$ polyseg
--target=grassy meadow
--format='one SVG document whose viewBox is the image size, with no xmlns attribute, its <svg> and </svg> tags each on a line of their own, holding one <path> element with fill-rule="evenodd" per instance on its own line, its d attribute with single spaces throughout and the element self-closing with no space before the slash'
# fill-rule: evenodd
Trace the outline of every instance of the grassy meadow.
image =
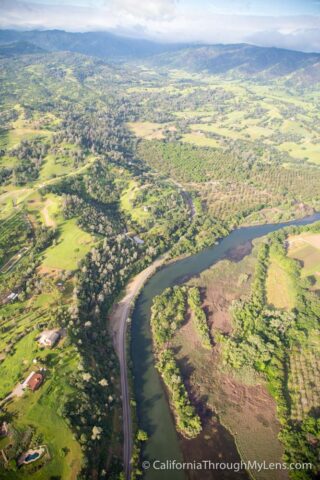
<svg viewBox="0 0 320 480">
<path fill-rule="evenodd" d="M 288 310 L 292 310 L 295 306 L 295 299 L 296 295 L 295 286 L 290 276 L 277 260 L 276 258 L 271 258 L 270 261 L 266 283 L 267 299 L 268 303 L 275 308 Z"/>
</svg>

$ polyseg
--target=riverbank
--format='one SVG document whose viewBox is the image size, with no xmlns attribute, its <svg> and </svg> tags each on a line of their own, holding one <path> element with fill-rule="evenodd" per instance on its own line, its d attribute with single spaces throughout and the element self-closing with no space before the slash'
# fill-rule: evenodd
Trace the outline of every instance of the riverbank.
<svg viewBox="0 0 320 480">
<path fill-rule="evenodd" d="M 282 228 L 288 225 L 296 225 L 312 223 L 320 219 L 320 214 L 301 220 L 279 224 L 264 225 L 238 229 L 220 241 L 220 243 L 194 255 L 164 266 L 160 269 L 147 281 L 138 298 L 133 313 L 131 353 L 133 361 L 133 367 L 139 424 L 148 434 L 149 438 L 144 449 L 143 458 L 151 462 L 156 459 L 162 461 L 173 459 L 181 462 L 187 453 L 182 451 L 168 404 L 158 373 L 155 369 L 150 328 L 150 311 L 153 297 L 159 294 L 166 288 L 198 274 L 223 258 L 236 247 L 241 247 L 237 255 L 244 255 L 253 239 L 261 237 L 271 232 Z M 151 469 L 145 472 L 145 478 L 151 480 L 164 479 L 164 472 Z M 165 478 L 169 480 L 178 480 L 186 478 L 182 471 L 165 471 Z"/>
<path fill-rule="evenodd" d="M 145 282 L 165 261 L 166 257 L 163 256 L 156 260 L 148 267 L 137 275 L 130 281 L 125 290 L 125 295 L 121 299 L 114 307 L 109 317 L 110 325 L 114 347 L 117 353 L 119 359 L 122 402 L 123 428 L 124 444 L 123 449 L 124 467 L 126 480 L 131 478 L 131 461 L 133 445 L 133 437 L 129 389 L 127 357 L 127 344 L 126 339 L 127 323 L 136 298 Z"/>
</svg>

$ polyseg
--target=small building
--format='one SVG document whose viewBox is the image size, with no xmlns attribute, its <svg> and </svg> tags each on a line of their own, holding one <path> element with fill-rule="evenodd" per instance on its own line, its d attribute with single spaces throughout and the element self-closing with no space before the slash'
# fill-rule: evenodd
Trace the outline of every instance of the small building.
<svg viewBox="0 0 320 480">
<path fill-rule="evenodd" d="M 18 296 L 18 294 L 14 292 L 11 292 L 7 297 L 7 301 L 10 302 L 14 301 Z"/>
<path fill-rule="evenodd" d="M 40 345 L 52 348 L 58 341 L 60 337 L 60 332 L 56 330 L 52 330 L 50 331 L 46 331 L 42 332 L 38 341 Z"/>
<path fill-rule="evenodd" d="M 26 383 L 25 381 L 27 387 L 33 392 L 38 389 L 43 382 L 44 377 L 43 376 L 41 373 L 37 372 L 32 372 L 32 374 L 27 378 Z"/>
</svg>

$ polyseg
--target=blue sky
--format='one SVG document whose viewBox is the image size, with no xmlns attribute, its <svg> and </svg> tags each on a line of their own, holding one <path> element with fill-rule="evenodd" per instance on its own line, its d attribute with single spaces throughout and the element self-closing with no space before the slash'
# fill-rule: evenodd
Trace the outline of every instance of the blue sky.
<svg viewBox="0 0 320 480">
<path fill-rule="evenodd" d="M 320 51 L 320 0 L 0 0 L 0 28 L 59 28 L 71 31 L 106 30 L 121 34 L 163 41 L 190 41 L 212 43 L 227 43 L 246 42 L 260 45 L 275 46 L 310 51 Z"/>
<path fill-rule="evenodd" d="M 176 3 L 186 7 L 191 7 L 205 8 L 217 13 L 228 14 L 241 14 L 248 13 L 254 15 L 315 15 L 320 13 L 320 0 L 231 0 L 181 0 Z M 109 1 L 99 0 L 65 0 L 61 1 L 53 0 L 34 0 L 33 3 L 48 5 L 57 5 L 61 4 L 78 7 L 83 7 L 100 8 L 106 5 Z M 30 0 L 22 0 L 23 3 L 30 3 Z"/>
</svg>

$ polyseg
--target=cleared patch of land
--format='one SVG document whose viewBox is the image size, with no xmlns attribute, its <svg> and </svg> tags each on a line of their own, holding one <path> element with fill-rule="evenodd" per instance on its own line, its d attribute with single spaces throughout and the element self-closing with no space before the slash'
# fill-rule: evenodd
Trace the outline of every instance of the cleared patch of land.
<svg viewBox="0 0 320 480">
<path fill-rule="evenodd" d="M 144 225 L 146 221 L 150 218 L 150 214 L 146 206 L 141 205 L 139 201 L 138 202 L 138 197 L 141 192 L 142 188 L 135 180 L 131 180 L 126 188 L 123 192 L 120 201 L 121 208 L 128 214 L 139 224 Z"/>
<path fill-rule="evenodd" d="M 320 288 L 320 234 L 303 233 L 299 235 L 289 237 L 288 242 L 288 256 L 297 259 L 302 264 L 301 275 L 304 277 L 313 277 L 313 288 Z"/>
<path fill-rule="evenodd" d="M 132 122 L 128 123 L 129 128 L 133 131 L 136 136 L 148 139 L 161 139 L 164 137 L 163 132 L 163 125 L 161 124 L 149 122 Z"/>
<path fill-rule="evenodd" d="M 183 142 L 191 143 L 196 145 L 217 148 L 219 147 L 219 142 L 215 139 L 210 138 L 206 137 L 203 133 L 199 131 L 196 131 L 190 134 L 184 134 L 182 138 Z"/>
<path fill-rule="evenodd" d="M 271 257 L 268 272 L 266 284 L 267 296 L 268 303 L 275 307 L 275 308 L 289 310 L 293 309 L 295 305 L 295 293 L 294 286 L 289 274 L 286 271 L 278 262 L 276 258 Z"/>
<path fill-rule="evenodd" d="M 64 222 L 58 229 L 59 235 L 57 244 L 50 247 L 46 251 L 42 265 L 45 267 L 50 269 L 73 270 L 77 268 L 78 262 L 90 250 L 94 243 L 93 237 L 79 228 L 76 223 L 76 219 L 72 219 Z"/>
</svg>

